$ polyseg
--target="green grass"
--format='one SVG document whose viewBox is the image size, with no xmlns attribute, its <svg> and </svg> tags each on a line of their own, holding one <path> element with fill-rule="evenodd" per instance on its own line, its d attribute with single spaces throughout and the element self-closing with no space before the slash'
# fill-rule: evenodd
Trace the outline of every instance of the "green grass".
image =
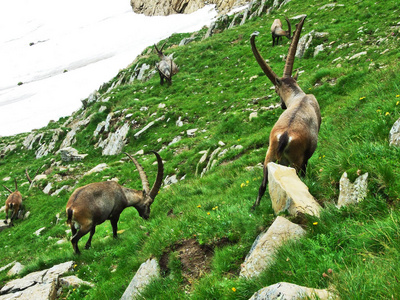
<svg viewBox="0 0 400 300">
<path fill-rule="evenodd" d="M 16 177 L 24 198 L 24 207 L 31 212 L 28 219 L 15 221 L 15 227 L 0 231 L 0 267 L 16 260 L 27 266 L 25 273 L 46 268 L 68 260 L 76 261 L 75 273 L 82 279 L 93 282 L 97 288 L 84 287 L 64 291 L 62 296 L 68 299 L 119 299 L 142 262 L 151 257 L 161 259 L 166 252 L 169 259 L 164 276 L 152 283 L 141 296 L 148 299 L 246 299 L 263 287 L 283 281 L 315 288 L 335 287 L 341 299 L 388 299 L 400 294 L 399 273 L 400 232 L 399 227 L 400 149 L 388 146 L 388 136 L 392 125 L 400 116 L 400 88 L 398 4 L 395 0 L 380 2 L 366 0 L 325 10 L 317 9 L 331 1 L 293 0 L 282 11 L 278 10 L 203 40 L 203 29 L 195 41 L 183 47 L 168 48 L 191 34 L 176 34 L 167 39 L 166 54 L 174 53 L 180 72 L 173 77 L 173 85 L 160 86 L 158 75 L 145 82 L 126 83 L 136 63 L 154 64 L 157 59 L 155 52 L 142 56 L 99 90 L 103 98 L 111 97 L 108 103 L 90 103 L 84 116 L 94 114 L 90 123 L 79 131 L 73 147 L 88 155 L 81 163 L 60 163 L 60 155 L 52 153 L 39 159 L 34 159 L 37 146 L 28 151 L 21 145 L 27 134 L 0 138 L 0 148 L 14 142 L 18 147 L 0 159 L 0 179 L 11 177 L 2 183 L 11 188 Z M 261 182 L 262 170 L 254 166 L 263 161 L 268 145 L 269 132 L 281 113 L 281 109 L 263 110 L 280 101 L 253 57 L 248 38 L 253 31 L 260 31 L 257 44 L 263 56 L 277 74 L 281 74 L 284 64 L 280 55 L 287 54 L 289 42 L 284 38 L 283 44 L 272 48 L 269 27 L 273 19 L 286 15 L 290 17 L 304 13 L 308 15 L 302 33 L 313 31 L 330 33 L 325 40 L 315 39 L 303 58 L 295 60 L 295 68 L 302 70 L 298 82 L 305 92 L 314 94 L 321 106 L 322 122 L 317 150 L 310 160 L 304 181 L 312 194 L 324 207 L 320 218 L 308 217 L 303 227 L 308 231 L 304 238 L 284 246 L 277 252 L 274 264 L 257 278 L 248 281 L 239 277 L 240 266 L 258 234 L 270 226 L 275 217 L 267 193 L 256 211 L 251 210 Z M 93 132 L 109 113 L 125 110 L 137 124 L 130 129 L 124 151 L 134 154 L 139 150 L 159 150 L 165 164 L 165 175 L 186 176 L 180 183 L 161 190 L 152 206 L 150 220 L 142 220 L 133 208 L 126 209 L 121 216 L 117 229 L 124 230 L 115 241 L 109 221 L 97 226 L 91 250 L 82 250 L 88 236 L 80 240 L 82 256 L 74 256 L 70 242 L 55 244 L 58 240 L 71 238 L 66 226 L 65 205 L 72 191 L 64 191 L 58 196 L 45 195 L 41 190 L 49 183 L 53 184 L 52 192 L 66 184 L 74 189 L 89 183 L 117 177 L 120 184 L 137 189 L 142 189 L 138 174 L 130 161 L 119 162 L 125 155 L 104 156 L 94 146 L 98 140 L 93 138 Z M 199 277 L 187 280 L 175 246 L 189 239 L 195 239 L 201 247 L 212 247 L 212 256 L 208 270 Z M 339 179 L 345 170 L 352 181 L 356 178 L 358 170 L 368 173 L 368 196 L 359 205 L 339 209 L 335 207 L 339 193 Z M 203 151 L 213 152 L 221 140 L 228 151 L 204 177 L 196 176 L 196 168 Z M 152 184 L 156 176 L 155 155 L 147 154 L 137 158 L 146 171 Z M 29 185 L 23 185 L 26 167 L 30 174 L 48 172 L 48 177 L 29 190 Z M 38 131 L 46 133 L 42 141 L 50 141 L 53 135 L 47 129 L 62 128 L 65 135 L 64 118 Z M 133 135 L 144 126 L 162 115 L 166 117 L 137 139 Z M 111 167 L 100 173 L 79 177 L 84 173 L 103 161 Z M 331 46 L 313 58 L 314 47 L 321 43 Z M 109 94 L 105 94 L 109 86 L 123 77 L 125 81 Z M 345 58 L 365 50 L 368 54 L 352 61 Z M 10 279 L 3 270 L 0 274 L 0 286 Z M 198 128 L 194 138 L 186 137 L 186 130 Z M 172 146 L 168 144 L 179 134 L 183 139 Z M 251 111 L 258 111 L 258 118 L 248 121 Z M 47 227 L 38 238 L 33 232 L 42 227 Z M 2 189 L 0 196 L 4 201 L 9 193 Z M 102 104 L 108 107 L 104 113 L 97 112 Z M 179 117 L 184 122 L 182 128 L 175 125 Z M 112 123 L 111 130 L 118 128 L 122 123 Z M 166 109 L 157 108 L 160 103 L 165 103 Z M 242 145 L 241 149 L 230 149 L 234 145 Z M 56 214 L 62 218 L 57 224 Z"/>
</svg>

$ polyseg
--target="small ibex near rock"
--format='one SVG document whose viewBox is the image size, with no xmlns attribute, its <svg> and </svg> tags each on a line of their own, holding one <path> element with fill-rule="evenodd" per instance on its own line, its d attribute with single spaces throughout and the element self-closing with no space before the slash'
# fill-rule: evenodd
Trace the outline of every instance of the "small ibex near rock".
<svg viewBox="0 0 400 300">
<path fill-rule="evenodd" d="M 293 39 L 289 49 L 287 58 L 282 78 L 279 78 L 272 70 L 261 56 L 255 45 L 255 38 L 258 34 L 258 32 L 253 33 L 250 40 L 253 53 L 258 63 L 268 78 L 275 86 L 275 90 L 280 97 L 283 110 L 286 109 L 279 118 L 272 129 L 269 138 L 269 146 L 266 155 L 263 168 L 264 172 L 263 180 L 259 190 L 258 196 L 253 208 L 259 205 L 261 197 L 264 195 L 268 181 L 268 173 L 267 164 L 270 162 L 277 162 L 282 165 L 294 167 L 296 171 L 305 174 L 308 161 L 316 149 L 321 120 L 320 110 L 319 105 L 314 95 L 304 93 L 297 83 L 297 73 L 292 77 L 293 66 L 298 42 L 305 18 L 305 16 L 296 27 Z"/>
<path fill-rule="evenodd" d="M 15 190 L 13 193 L 10 189 L 3 185 L 3 186 L 6 190 L 10 192 L 10 194 L 7 199 L 5 204 L 5 208 L 6 216 L 5 222 L 7 225 L 8 213 L 10 209 L 12 212 L 10 219 L 10 222 L 9 227 L 13 226 L 13 220 L 18 217 L 18 213 L 19 211 L 22 207 L 22 196 L 20 192 L 18 191 L 17 182 L 15 178 Z"/>
<path fill-rule="evenodd" d="M 173 60 L 172 54 L 169 56 L 164 55 L 162 51 L 166 43 L 164 43 L 161 48 L 161 50 L 158 49 L 156 45 L 154 45 L 158 55 L 161 60 L 160 62 L 156 63 L 156 67 L 159 73 L 160 77 L 160 84 L 163 85 L 164 83 L 164 78 L 170 85 L 172 82 L 172 76 L 178 73 L 179 69 L 178 67 Z"/>
<path fill-rule="evenodd" d="M 156 156 L 158 164 L 158 172 L 155 181 L 151 190 L 150 190 L 147 176 L 143 168 L 136 159 L 127 153 L 125 153 L 134 163 L 139 173 L 143 187 L 141 191 L 124 187 L 113 181 L 99 182 L 86 185 L 75 190 L 69 199 L 66 207 L 66 211 L 68 218 L 67 223 L 71 226 L 72 236 L 71 243 L 76 254 L 80 254 L 78 246 L 78 241 L 90 231 L 90 235 L 85 247 L 86 249 L 90 248 L 92 238 L 95 232 L 95 227 L 107 220 L 110 220 L 113 232 L 113 237 L 117 239 L 117 225 L 120 215 L 125 208 L 132 206 L 136 208 L 140 216 L 144 219 L 148 219 L 150 214 L 150 207 L 158 193 L 162 183 L 163 175 L 163 163 L 160 155 L 156 152 L 152 151 Z"/>
<path fill-rule="evenodd" d="M 282 37 L 285 36 L 289 39 L 292 39 L 291 32 L 291 25 L 289 20 L 286 16 L 285 18 L 288 25 L 288 30 L 286 31 L 282 29 L 282 21 L 281 23 L 280 19 L 275 19 L 271 27 L 271 32 L 272 36 L 273 44 L 272 46 L 277 45 L 279 44 L 279 40 L 282 40 Z M 275 44 L 275 40 L 276 38 L 276 42 Z"/>
</svg>

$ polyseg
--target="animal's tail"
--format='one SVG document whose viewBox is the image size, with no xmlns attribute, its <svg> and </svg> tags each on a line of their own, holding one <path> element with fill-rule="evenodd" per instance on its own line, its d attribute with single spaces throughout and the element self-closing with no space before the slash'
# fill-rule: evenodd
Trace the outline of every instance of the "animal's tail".
<svg viewBox="0 0 400 300">
<path fill-rule="evenodd" d="M 281 156 L 283 152 L 287 146 L 289 141 L 289 136 L 286 130 L 279 138 L 278 147 L 278 156 Z"/>
<path fill-rule="evenodd" d="M 73 211 L 71 208 L 68 208 L 67 213 L 67 218 L 68 216 L 67 223 L 68 224 L 70 225 L 72 221 Z"/>
</svg>

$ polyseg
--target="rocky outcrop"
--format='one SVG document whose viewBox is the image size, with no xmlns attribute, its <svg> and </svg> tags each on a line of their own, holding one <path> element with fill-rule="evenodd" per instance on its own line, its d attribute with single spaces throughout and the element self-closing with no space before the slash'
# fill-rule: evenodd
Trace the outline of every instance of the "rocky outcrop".
<svg viewBox="0 0 400 300">
<path fill-rule="evenodd" d="M 162 15 L 164 16 L 174 14 L 189 14 L 194 12 L 208 4 L 215 4 L 218 11 L 222 13 L 230 11 L 232 8 L 246 4 L 251 1 L 241 0 L 175 0 L 131 0 L 131 4 L 132 8 L 135 13 L 143 14 L 151 16 L 158 15 Z"/>
<path fill-rule="evenodd" d="M 55 299 L 60 285 L 60 277 L 64 274 L 73 270 L 74 262 L 70 261 L 52 267 L 52 268 L 31 273 L 21 278 L 13 280 L 5 284 L 0 291 L 0 300 L 11 299 Z M 78 282 L 81 284 L 85 284 L 92 285 L 89 283 L 77 280 L 74 282 Z"/>
<path fill-rule="evenodd" d="M 398 119 L 393 125 L 390 131 L 389 136 L 389 145 L 392 146 L 400 147 L 400 119 Z"/>
</svg>

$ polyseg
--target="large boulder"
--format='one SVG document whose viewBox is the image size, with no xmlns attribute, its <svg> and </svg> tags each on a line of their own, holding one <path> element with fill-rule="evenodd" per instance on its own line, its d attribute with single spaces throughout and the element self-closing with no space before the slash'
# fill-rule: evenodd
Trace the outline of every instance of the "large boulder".
<svg viewBox="0 0 400 300">
<path fill-rule="evenodd" d="M 246 257 L 244 262 L 241 266 L 240 276 L 248 278 L 257 276 L 273 262 L 273 258 L 275 251 L 286 242 L 290 240 L 298 239 L 306 233 L 300 226 L 291 222 L 283 217 L 278 216 L 274 222 L 267 231 L 260 234 L 255 241 L 250 251 Z"/>
<path fill-rule="evenodd" d="M 314 198 L 309 192 L 308 188 L 298 177 L 294 168 L 283 166 L 272 162 L 267 164 L 268 172 L 268 185 L 272 206 L 276 214 L 284 211 L 288 211 L 290 215 L 296 216 L 300 214 L 306 214 L 318 216 L 321 209 L 321 206 L 316 202 Z"/>
</svg>

